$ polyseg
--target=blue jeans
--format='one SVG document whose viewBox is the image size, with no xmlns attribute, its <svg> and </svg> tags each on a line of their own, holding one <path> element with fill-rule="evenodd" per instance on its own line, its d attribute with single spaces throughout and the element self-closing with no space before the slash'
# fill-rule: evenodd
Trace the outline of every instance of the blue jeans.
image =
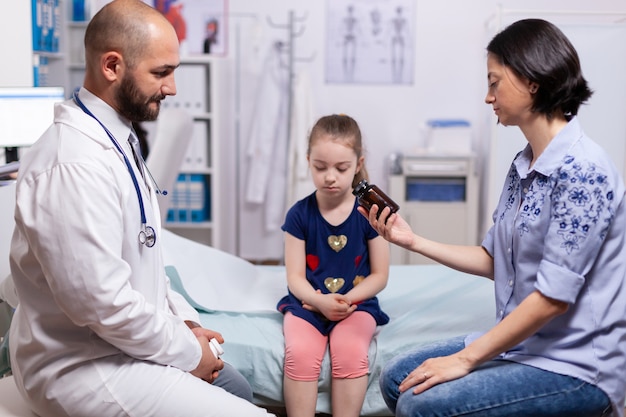
<svg viewBox="0 0 626 417">
<path fill-rule="evenodd" d="M 412 394 L 412 388 L 400 394 L 398 387 L 404 378 L 425 360 L 432 357 L 446 356 L 464 349 L 464 337 L 458 337 L 449 340 L 417 348 L 394 358 L 387 363 L 381 374 L 380 381 L 381 390 L 386 404 L 397 417 L 426 417 L 470 416 L 493 417 L 541 417 L 545 416 L 582 417 L 608 416 L 612 410 L 608 396 L 600 389 L 579 379 L 504 360 L 494 360 L 486 362 L 462 378 L 437 385 L 418 395 Z"/>
</svg>

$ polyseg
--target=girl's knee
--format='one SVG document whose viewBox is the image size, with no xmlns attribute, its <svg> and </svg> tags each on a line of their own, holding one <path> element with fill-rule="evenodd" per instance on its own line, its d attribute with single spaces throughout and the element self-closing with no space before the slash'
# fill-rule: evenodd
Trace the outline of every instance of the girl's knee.
<svg viewBox="0 0 626 417">
<path fill-rule="evenodd" d="M 298 381 L 313 381 L 319 378 L 323 358 L 326 351 L 327 337 L 320 334 L 315 327 L 302 319 L 287 313 L 284 319 L 285 349 L 284 370 L 285 374 L 291 379 Z"/>
<path fill-rule="evenodd" d="M 345 349 L 337 349 L 335 345 L 330 352 L 332 368 L 332 378 L 357 378 L 368 374 L 369 370 L 369 362 L 367 349 L 363 351 L 359 350 L 355 351 L 349 348 Z"/>
<path fill-rule="evenodd" d="M 298 381 L 313 381 L 318 379 L 320 374 L 323 355 L 318 355 L 315 351 L 311 351 L 306 349 L 296 349 L 292 348 L 286 348 L 284 362 L 284 372 L 289 378 Z"/>
</svg>

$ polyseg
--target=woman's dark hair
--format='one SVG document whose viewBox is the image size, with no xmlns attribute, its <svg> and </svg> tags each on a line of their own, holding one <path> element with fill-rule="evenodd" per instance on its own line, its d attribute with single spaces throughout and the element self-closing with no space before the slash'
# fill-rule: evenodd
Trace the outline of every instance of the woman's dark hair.
<svg viewBox="0 0 626 417">
<path fill-rule="evenodd" d="M 362 135 L 359 127 L 357 123 L 352 117 L 341 114 L 335 114 L 326 116 L 320 118 L 313 127 L 309 136 L 307 155 L 310 154 L 312 144 L 322 136 L 331 136 L 333 141 L 339 141 L 351 147 L 354 151 L 358 160 L 363 154 Z M 365 167 L 365 163 L 363 163 L 360 171 L 356 173 L 351 185 L 354 187 L 363 179 L 368 179 L 367 171 Z"/>
<path fill-rule="evenodd" d="M 540 19 L 524 19 L 511 24 L 493 38 L 487 46 L 487 52 L 499 58 L 500 63 L 511 69 L 519 76 L 537 84 L 539 87 L 534 97 L 533 111 L 544 114 L 549 118 L 553 117 L 555 111 L 562 111 L 568 119 L 577 114 L 579 107 L 589 99 L 593 92 L 589 88 L 583 76 L 578 55 L 574 47 L 561 30 L 551 23 Z"/>
</svg>

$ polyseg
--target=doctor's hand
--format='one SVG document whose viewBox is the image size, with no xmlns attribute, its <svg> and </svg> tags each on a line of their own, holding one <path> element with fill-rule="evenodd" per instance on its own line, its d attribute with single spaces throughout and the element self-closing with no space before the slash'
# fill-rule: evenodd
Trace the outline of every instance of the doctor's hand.
<svg viewBox="0 0 626 417">
<path fill-rule="evenodd" d="M 204 337 L 208 340 L 215 338 L 220 344 L 224 344 L 224 339 L 221 333 L 201 327 L 199 324 L 194 327 L 188 323 L 194 323 L 192 322 L 186 322 L 196 337 Z"/>
<path fill-rule="evenodd" d="M 385 240 L 404 248 L 410 250 L 414 243 L 415 235 L 410 226 L 398 213 L 390 214 L 390 209 L 386 207 L 381 211 L 378 220 L 377 216 L 379 209 L 377 205 L 373 205 L 369 212 L 360 205 L 357 209 L 360 213 L 367 218 L 370 224 Z"/>
<path fill-rule="evenodd" d="M 201 346 L 202 352 L 200 362 L 196 368 L 189 373 L 207 382 L 211 383 L 219 376 L 219 370 L 223 369 L 224 363 L 222 360 L 216 357 L 210 348 L 209 343 L 209 339 L 203 336 L 198 336 L 197 339 Z"/>
</svg>

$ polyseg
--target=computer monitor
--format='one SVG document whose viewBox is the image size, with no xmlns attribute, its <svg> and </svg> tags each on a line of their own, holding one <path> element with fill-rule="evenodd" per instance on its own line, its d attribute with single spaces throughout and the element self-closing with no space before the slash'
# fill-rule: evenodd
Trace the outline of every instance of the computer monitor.
<svg viewBox="0 0 626 417">
<path fill-rule="evenodd" d="M 5 159 L 7 163 L 18 159 L 18 148 L 31 146 L 53 122 L 54 116 L 54 104 L 65 100 L 64 87 L 0 87 L 0 147 L 5 147 Z"/>
</svg>

